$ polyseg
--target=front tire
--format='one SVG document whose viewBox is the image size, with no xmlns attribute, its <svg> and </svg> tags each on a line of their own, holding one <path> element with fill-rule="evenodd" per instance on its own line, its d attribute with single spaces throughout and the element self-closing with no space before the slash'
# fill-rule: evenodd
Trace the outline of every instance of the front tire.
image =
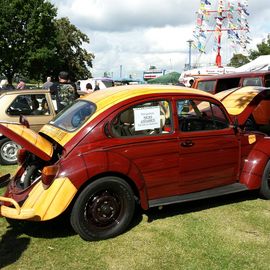
<svg viewBox="0 0 270 270">
<path fill-rule="evenodd" d="M 13 165 L 17 164 L 17 153 L 21 146 L 7 138 L 5 138 L 0 140 L 0 164 L 5 165 Z"/>
<path fill-rule="evenodd" d="M 133 217 L 135 208 L 135 203 L 134 194 L 131 188 L 123 179 L 116 177 L 103 177 L 86 186 L 77 199 L 73 207 L 70 218 L 73 229 L 79 234 L 81 238 L 88 241 L 95 240 L 101 240 L 113 237 L 125 231 L 129 225 Z"/>
<path fill-rule="evenodd" d="M 261 186 L 260 191 L 260 195 L 265 199 L 270 199 L 270 160 L 269 160 L 266 165 L 264 171 L 262 178 Z"/>
</svg>

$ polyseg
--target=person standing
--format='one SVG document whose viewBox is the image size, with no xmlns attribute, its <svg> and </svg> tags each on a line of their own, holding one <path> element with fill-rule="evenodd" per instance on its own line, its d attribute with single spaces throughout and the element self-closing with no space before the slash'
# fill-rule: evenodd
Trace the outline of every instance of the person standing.
<svg viewBox="0 0 270 270">
<path fill-rule="evenodd" d="M 20 90 L 26 89 L 26 85 L 24 81 L 22 80 L 21 79 L 17 85 L 16 89 L 22 89 Z"/>
<path fill-rule="evenodd" d="M 84 90 L 88 93 L 92 93 L 93 92 L 92 85 L 91 83 L 87 83 L 86 86 L 86 90 Z"/>
<path fill-rule="evenodd" d="M 50 88 L 51 95 L 55 95 L 56 99 L 57 108 L 57 112 L 59 112 L 65 108 L 66 106 L 70 105 L 79 97 L 75 84 L 74 84 L 70 82 L 69 73 L 65 71 L 61 71 L 58 76 L 59 82 L 54 82 Z"/>
<path fill-rule="evenodd" d="M 98 81 L 95 81 L 95 84 L 94 91 L 100 90 L 99 83 Z"/>
<path fill-rule="evenodd" d="M 42 89 L 50 89 L 50 88 L 53 84 L 52 80 L 51 82 L 51 77 L 47 77 L 47 79 L 45 83 L 43 84 Z"/>
</svg>

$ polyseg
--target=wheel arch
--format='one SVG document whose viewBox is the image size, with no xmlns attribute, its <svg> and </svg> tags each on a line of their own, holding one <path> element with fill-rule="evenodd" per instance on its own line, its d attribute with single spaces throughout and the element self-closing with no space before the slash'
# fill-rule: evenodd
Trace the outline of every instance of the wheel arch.
<svg viewBox="0 0 270 270">
<path fill-rule="evenodd" d="M 148 208 L 148 204 L 147 195 L 144 188 L 143 189 L 139 189 L 135 182 L 128 176 L 122 173 L 115 171 L 110 171 L 108 172 L 103 172 L 95 175 L 90 178 L 83 183 L 79 188 L 74 198 L 73 199 L 72 203 L 73 205 L 77 198 L 80 194 L 85 188 L 85 187 L 101 178 L 106 177 L 117 177 L 123 179 L 131 188 L 135 196 L 135 199 L 138 204 L 140 204 L 143 209 L 147 209 Z"/>
<path fill-rule="evenodd" d="M 264 138 L 256 144 L 254 148 L 251 151 L 248 156 L 244 161 L 243 168 L 240 177 L 240 183 L 244 184 L 250 189 L 259 189 L 261 185 L 262 178 L 265 168 L 265 167 L 270 159 L 270 149 L 269 145 L 270 141 L 269 138 Z"/>
</svg>

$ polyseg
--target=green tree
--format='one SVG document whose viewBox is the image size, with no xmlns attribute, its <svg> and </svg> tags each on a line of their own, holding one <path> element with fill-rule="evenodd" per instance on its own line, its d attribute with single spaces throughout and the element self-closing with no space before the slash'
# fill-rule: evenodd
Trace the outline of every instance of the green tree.
<svg viewBox="0 0 270 270">
<path fill-rule="evenodd" d="M 230 64 L 229 62 L 228 66 L 239 67 L 249 62 L 250 62 L 250 61 L 247 56 L 246 56 L 242 54 L 234 54 L 230 61 Z"/>
<path fill-rule="evenodd" d="M 257 50 L 251 50 L 250 52 L 250 56 L 248 57 L 252 60 L 256 59 L 258 56 L 263 55 L 270 55 L 270 35 L 267 40 L 262 42 L 263 43 L 257 44 Z"/>
<path fill-rule="evenodd" d="M 36 79 L 39 79 L 42 73 L 45 72 L 54 56 L 56 52 L 54 43 L 56 36 L 54 20 L 57 11 L 52 4 L 47 1 L 41 0 L 0 0 L 0 73 L 5 75 L 10 83 L 15 74 L 30 76 Z"/>
<path fill-rule="evenodd" d="M 69 21 L 67 18 L 56 19 L 57 10 L 52 4 L 45 0 L 0 0 L 1 9 L 0 10 L 0 75 L 5 75 L 11 84 L 14 75 L 18 75 L 37 80 L 44 80 L 46 76 L 50 75 L 56 77 L 61 70 L 65 70 L 69 72 L 73 78 L 81 78 L 92 77 L 89 68 L 92 67 L 93 54 L 89 53 L 82 47 L 85 43 L 89 43 L 89 38 L 73 25 Z"/>
<path fill-rule="evenodd" d="M 87 78 L 91 77 L 91 73 L 89 69 L 92 65 L 92 61 L 95 56 L 91 53 L 87 52 L 87 50 L 82 47 L 85 43 L 89 43 L 89 38 L 71 23 L 68 18 L 61 18 L 55 21 L 57 32 L 57 39 L 56 43 L 57 49 L 57 65 L 55 65 L 54 73 L 55 77 L 61 70 L 65 70 L 69 72 L 72 79 Z"/>
</svg>

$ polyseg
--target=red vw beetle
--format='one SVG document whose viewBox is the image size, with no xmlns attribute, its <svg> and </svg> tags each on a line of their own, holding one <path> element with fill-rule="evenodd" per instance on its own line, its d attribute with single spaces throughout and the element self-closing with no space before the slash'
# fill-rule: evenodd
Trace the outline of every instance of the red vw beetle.
<svg viewBox="0 0 270 270">
<path fill-rule="evenodd" d="M 2 185 L 9 183 L 6 192 L 0 199 L 0 215 L 12 219 L 42 221 L 51 219 L 70 209 L 70 221 L 75 231 L 85 240 L 98 240 L 113 237 L 125 231 L 132 220 L 136 203 L 144 210 L 152 207 L 215 196 L 246 190 L 259 190 L 263 197 L 270 199 L 269 177 L 270 165 L 270 140 L 264 133 L 241 130 L 231 118 L 222 103 L 210 94 L 184 87 L 138 85 L 111 88 L 104 91 L 98 91 L 77 100 L 72 106 L 68 107 L 40 130 L 38 134 L 25 126 L 8 123 L 0 123 L 0 132 L 24 147 L 19 152 L 18 159 L 21 165 L 13 178 L 4 175 L 0 181 Z M 247 103 L 245 108 L 241 108 L 241 122 L 245 123 L 251 113 Z M 249 102 L 258 102 L 256 97 Z"/>
</svg>

